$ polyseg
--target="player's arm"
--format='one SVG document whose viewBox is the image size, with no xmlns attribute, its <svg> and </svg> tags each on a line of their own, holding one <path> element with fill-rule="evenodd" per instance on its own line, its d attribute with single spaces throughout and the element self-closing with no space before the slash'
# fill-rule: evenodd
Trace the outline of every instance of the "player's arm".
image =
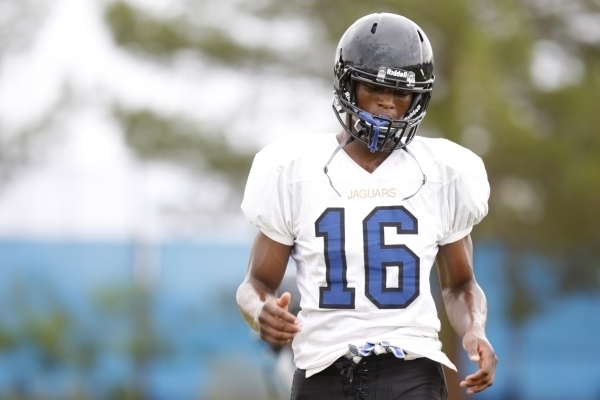
<svg viewBox="0 0 600 400">
<path fill-rule="evenodd" d="M 296 317 L 287 310 L 290 299 L 290 293 L 285 293 L 277 299 L 277 291 L 282 281 L 291 251 L 292 247 L 276 242 L 259 231 L 255 239 L 251 252 L 247 274 L 244 281 L 237 290 L 236 298 L 238 306 L 244 318 L 253 329 L 257 330 L 265 341 L 275 345 L 284 345 L 290 341 L 301 328 Z"/>
<path fill-rule="evenodd" d="M 436 262 L 442 290 L 442 295 L 449 320 L 454 329 L 463 339 L 463 346 L 467 352 L 470 359 L 478 364 L 479 370 L 465 378 L 460 385 L 467 387 L 467 393 L 476 393 L 485 389 L 493 384 L 497 358 L 493 349 L 486 337 L 485 330 L 487 315 L 487 303 L 484 293 L 476 281 L 473 272 L 473 249 L 470 234 L 455 242 L 439 247 Z"/>
</svg>

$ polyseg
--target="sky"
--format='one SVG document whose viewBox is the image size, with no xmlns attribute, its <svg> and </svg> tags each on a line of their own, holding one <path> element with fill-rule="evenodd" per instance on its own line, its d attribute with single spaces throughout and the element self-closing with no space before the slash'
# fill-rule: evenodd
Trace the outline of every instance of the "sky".
<svg viewBox="0 0 600 400">
<path fill-rule="evenodd" d="M 244 239 L 254 232 L 240 212 L 223 213 L 218 206 L 231 195 L 227 185 L 213 177 L 193 175 L 181 167 L 167 163 L 139 161 L 125 143 L 121 130 L 111 113 L 114 104 L 133 110 L 148 108 L 165 116 L 176 115 L 207 123 L 228 121 L 231 142 L 241 147 L 259 148 L 283 135 L 305 132 L 306 126 L 323 131 L 338 129 L 330 106 L 332 89 L 318 81 L 265 74 L 249 78 L 242 72 L 214 65 L 197 57 L 179 56 L 171 67 L 147 62 L 116 46 L 102 18 L 104 0 L 53 0 L 35 27 L 30 45 L 6 53 L 0 60 L 0 120 L 6 137 L 46 117 L 51 123 L 34 149 L 31 162 L 13 173 L 11 179 L 0 186 L 0 237 L 50 239 L 126 239 L 135 238 L 158 240 L 179 237 L 218 236 L 229 240 Z M 155 12 L 179 12 L 178 2 L 159 0 L 137 0 L 136 4 Z M 191 206 L 200 211 L 197 219 L 180 221 L 165 217 L 164 210 Z M 257 28 L 249 30 L 256 33 L 245 40 L 261 40 L 261 35 L 273 34 Z M 224 18 L 222 7 L 216 7 L 211 20 Z M 240 17 L 240 24 L 253 25 L 257 22 Z M 208 215 L 220 215 L 216 221 Z"/>
</svg>

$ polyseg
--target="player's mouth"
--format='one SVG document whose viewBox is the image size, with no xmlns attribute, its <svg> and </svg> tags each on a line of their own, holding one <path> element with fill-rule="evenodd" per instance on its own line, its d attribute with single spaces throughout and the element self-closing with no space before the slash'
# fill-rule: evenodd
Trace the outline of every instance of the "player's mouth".
<svg viewBox="0 0 600 400">
<path fill-rule="evenodd" d="M 394 117 L 389 115 L 383 114 L 373 114 L 372 113 L 373 117 L 386 120 L 393 120 L 394 118 Z"/>
</svg>

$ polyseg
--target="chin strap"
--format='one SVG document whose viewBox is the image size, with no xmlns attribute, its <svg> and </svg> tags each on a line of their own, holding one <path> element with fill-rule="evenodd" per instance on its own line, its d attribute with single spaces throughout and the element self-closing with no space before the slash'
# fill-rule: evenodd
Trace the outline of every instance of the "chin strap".
<svg viewBox="0 0 600 400">
<path fill-rule="evenodd" d="M 333 152 L 324 167 L 323 170 L 332 188 L 340 198 L 340 194 L 334 186 L 331 179 L 328 174 L 328 166 L 331 162 L 336 154 L 344 147 L 356 139 L 352 136 L 350 136 L 339 144 Z M 419 187 L 413 194 L 403 198 L 399 201 L 404 201 L 409 199 L 416 195 L 420 190 L 427 182 L 427 177 L 423 171 L 418 161 L 411 151 L 410 151 L 405 147 L 401 149 L 403 150 L 412 157 L 417 164 L 422 176 L 421 183 Z"/>
<path fill-rule="evenodd" d="M 371 125 L 374 131 L 372 136 L 370 139 L 368 146 L 369 150 L 373 153 L 377 151 L 378 149 L 377 145 L 378 141 L 380 128 L 388 125 L 391 121 L 387 119 L 376 117 L 369 113 L 361 110 L 358 114 L 360 118 L 364 120 Z"/>
<path fill-rule="evenodd" d="M 340 198 L 341 196 L 332 183 L 331 179 L 328 174 L 328 166 L 331 162 L 335 155 L 345 146 L 354 140 L 354 136 L 349 136 L 349 137 L 339 144 L 335 150 L 333 152 L 329 159 L 325 165 L 323 170 L 328 179 L 330 184 L 333 189 L 338 195 Z"/>
<path fill-rule="evenodd" d="M 416 158 L 412 153 L 412 152 L 407 149 L 407 147 L 403 147 L 402 150 L 403 150 L 411 156 L 417 164 L 420 171 L 422 175 L 422 179 L 421 183 L 419 187 L 413 194 L 402 199 L 401 201 L 404 201 L 409 199 L 416 195 L 420 190 L 426 183 L 427 181 L 427 177 L 423 171 L 420 165 L 420 164 Z"/>
</svg>

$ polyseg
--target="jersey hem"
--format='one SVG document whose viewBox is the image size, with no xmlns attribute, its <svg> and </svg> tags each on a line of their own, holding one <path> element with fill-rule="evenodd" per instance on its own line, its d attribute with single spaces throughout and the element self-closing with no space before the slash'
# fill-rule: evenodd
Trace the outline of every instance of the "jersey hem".
<svg viewBox="0 0 600 400">
<path fill-rule="evenodd" d="M 453 243 L 467 236 L 472 231 L 473 227 L 474 226 L 470 226 L 470 227 L 460 230 L 456 232 L 452 233 L 439 242 L 439 245 L 445 245 L 451 243 Z"/>
<path fill-rule="evenodd" d="M 259 228 L 262 233 L 269 238 L 277 242 L 288 246 L 292 246 L 294 243 L 294 239 L 280 234 L 277 232 L 263 228 Z"/>
</svg>

